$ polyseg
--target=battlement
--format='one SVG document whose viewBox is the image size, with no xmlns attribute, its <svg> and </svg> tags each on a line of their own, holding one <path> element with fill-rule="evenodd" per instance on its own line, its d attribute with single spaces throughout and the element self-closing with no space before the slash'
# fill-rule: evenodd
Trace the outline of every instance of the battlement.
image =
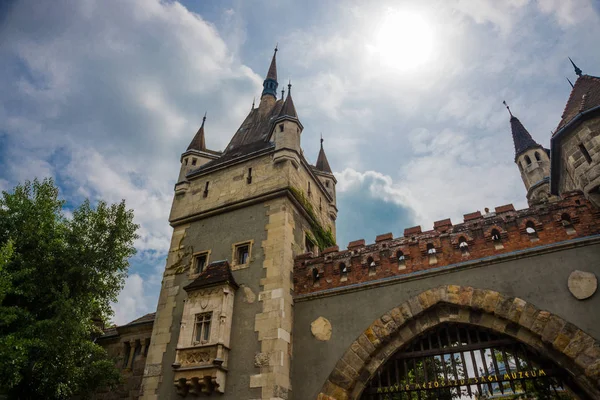
<svg viewBox="0 0 600 400">
<path fill-rule="evenodd" d="M 536 205 L 522 210 L 516 210 L 512 204 L 496 207 L 494 212 L 482 213 L 478 211 L 464 215 L 464 223 L 453 224 L 449 218 L 434 222 L 433 230 L 424 231 L 418 226 L 405 229 L 403 237 L 393 238 L 392 233 L 378 235 L 373 244 L 365 244 L 364 238 L 350 242 L 347 250 L 341 250 L 336 246 L 326 249 L 317 256 L 309 253 L 296 256 L 294 270 L 295 295 L 305 294 L 333 288 L 342 287 L 444 266 L 527 249 L 600 233 L 600 210 L 592 206 L 581 192 L 570 192 L 565 194 L 556 202 Z"/>
</svg>

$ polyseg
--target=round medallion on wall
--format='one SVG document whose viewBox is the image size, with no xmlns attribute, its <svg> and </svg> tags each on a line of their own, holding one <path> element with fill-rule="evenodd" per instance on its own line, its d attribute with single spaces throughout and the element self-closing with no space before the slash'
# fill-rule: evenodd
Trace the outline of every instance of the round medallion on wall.
<svg viewBox="0 0 600 400">
<path fill-rule="evenodd" d="M 311 332 L 316 339 L 322 341 L 326 341 L 330 340 L 332 332 L 332 327 L 330 321 L 325 318 L 321 316 L 311 323 Z"/>
<path fill-rule="evenodd" d="M 596 292 L 598 284 L 597 279 L 594 273 L 575 270 L 570 275 L 568 279 L 568 286 L 569 290 L 574 297 L 580 300 L 586 299 L 592 296 Z"/>
</svg>

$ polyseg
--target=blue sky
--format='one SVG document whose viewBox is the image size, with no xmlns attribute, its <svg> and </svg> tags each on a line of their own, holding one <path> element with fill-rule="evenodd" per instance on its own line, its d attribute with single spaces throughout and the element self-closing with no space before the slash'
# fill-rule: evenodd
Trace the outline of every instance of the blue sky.
<svg viewBox="0 0 600 400">
<path fill-rule="evenodd" d="M 134 210 L 141 230 L 129 277 L 115 309 L 115 322 L 124 323 L 155 308 L 171 230 L 167 221 L 179 159 L 207 111 L 207 146 L 223 149 L 259 94 L 275 43 L 279 42 L 278 64 L 280 84 L 292 78 L 295 103 L 305 130 L 301 141 L 308 160 L 315 162 L 321 132 L 325 139 L 325 149 L 338 180 L 338 241 L 343 248 L 350 240 L 364 238 L 371 243 L 379 232 L 401 235 L 404 228 L 419 224 L 428 230 L 436 220 L 450 217 L 460 223 L 464 213 L 508 203 L 525 208 L 525 191 L 513 160 L 514 154 L 504 99 L 538 142 L 548 147 L 551 131 L 555 129 L 570 91 L 566 78 L 576 79 L 566 56 L 571 56 L 586 73 L 600 75 L 600 3 L 596 0 L 303 1 L 257 1 L 59 0 L 51 2 L 12 0 L 0 3 L 0 189 L 6 190 L 28 178 L 54 176 L 69 204 L 78 204 L 85 198 L 115 202 L 125 199 Z"/>
</svg>

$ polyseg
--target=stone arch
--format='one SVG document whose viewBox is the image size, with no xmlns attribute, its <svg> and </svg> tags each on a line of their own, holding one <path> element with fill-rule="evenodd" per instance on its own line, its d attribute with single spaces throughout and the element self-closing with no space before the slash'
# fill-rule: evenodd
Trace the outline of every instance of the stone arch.
<svg viewBox="0 0 600 400">
<path fill-rule="evenodd" d="M 569 373 L 582 390 L 592 398 L 600 398 L 600 343 L 574 325 L 554 314 L 540 309 L 520 298 L 505 296 L 495 291 L 455 285 L 446 285 L 427 290 L 387 312 L 377 319 L 351 344 L 332 371 L 318 396 L 317 400 L 357 400 L 371 377 L 384 362 L 399 349 L 430 328 L 446 322 L 458 322 L 486 328 L 509 336 L 546 355 L 550 359 Z"/>
</svg>

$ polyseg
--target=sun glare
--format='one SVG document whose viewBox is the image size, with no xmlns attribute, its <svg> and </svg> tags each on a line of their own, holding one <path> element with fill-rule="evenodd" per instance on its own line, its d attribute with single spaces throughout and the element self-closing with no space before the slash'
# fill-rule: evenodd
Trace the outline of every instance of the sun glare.
<svg viewBox="0 0 600 400">
<path fill-rule="evenodd" d="M 374 44 L 374 49 L 383 64 L 393 68 L 404 70 L 411 69 L 422 65 L 431 59 L 433 44 L 433 30 L 429 23 L 420 15 L 412 12 L 400 11 L 388 11 L 379 25 L 375 30 L 376 34 Z"/>
</svg>

